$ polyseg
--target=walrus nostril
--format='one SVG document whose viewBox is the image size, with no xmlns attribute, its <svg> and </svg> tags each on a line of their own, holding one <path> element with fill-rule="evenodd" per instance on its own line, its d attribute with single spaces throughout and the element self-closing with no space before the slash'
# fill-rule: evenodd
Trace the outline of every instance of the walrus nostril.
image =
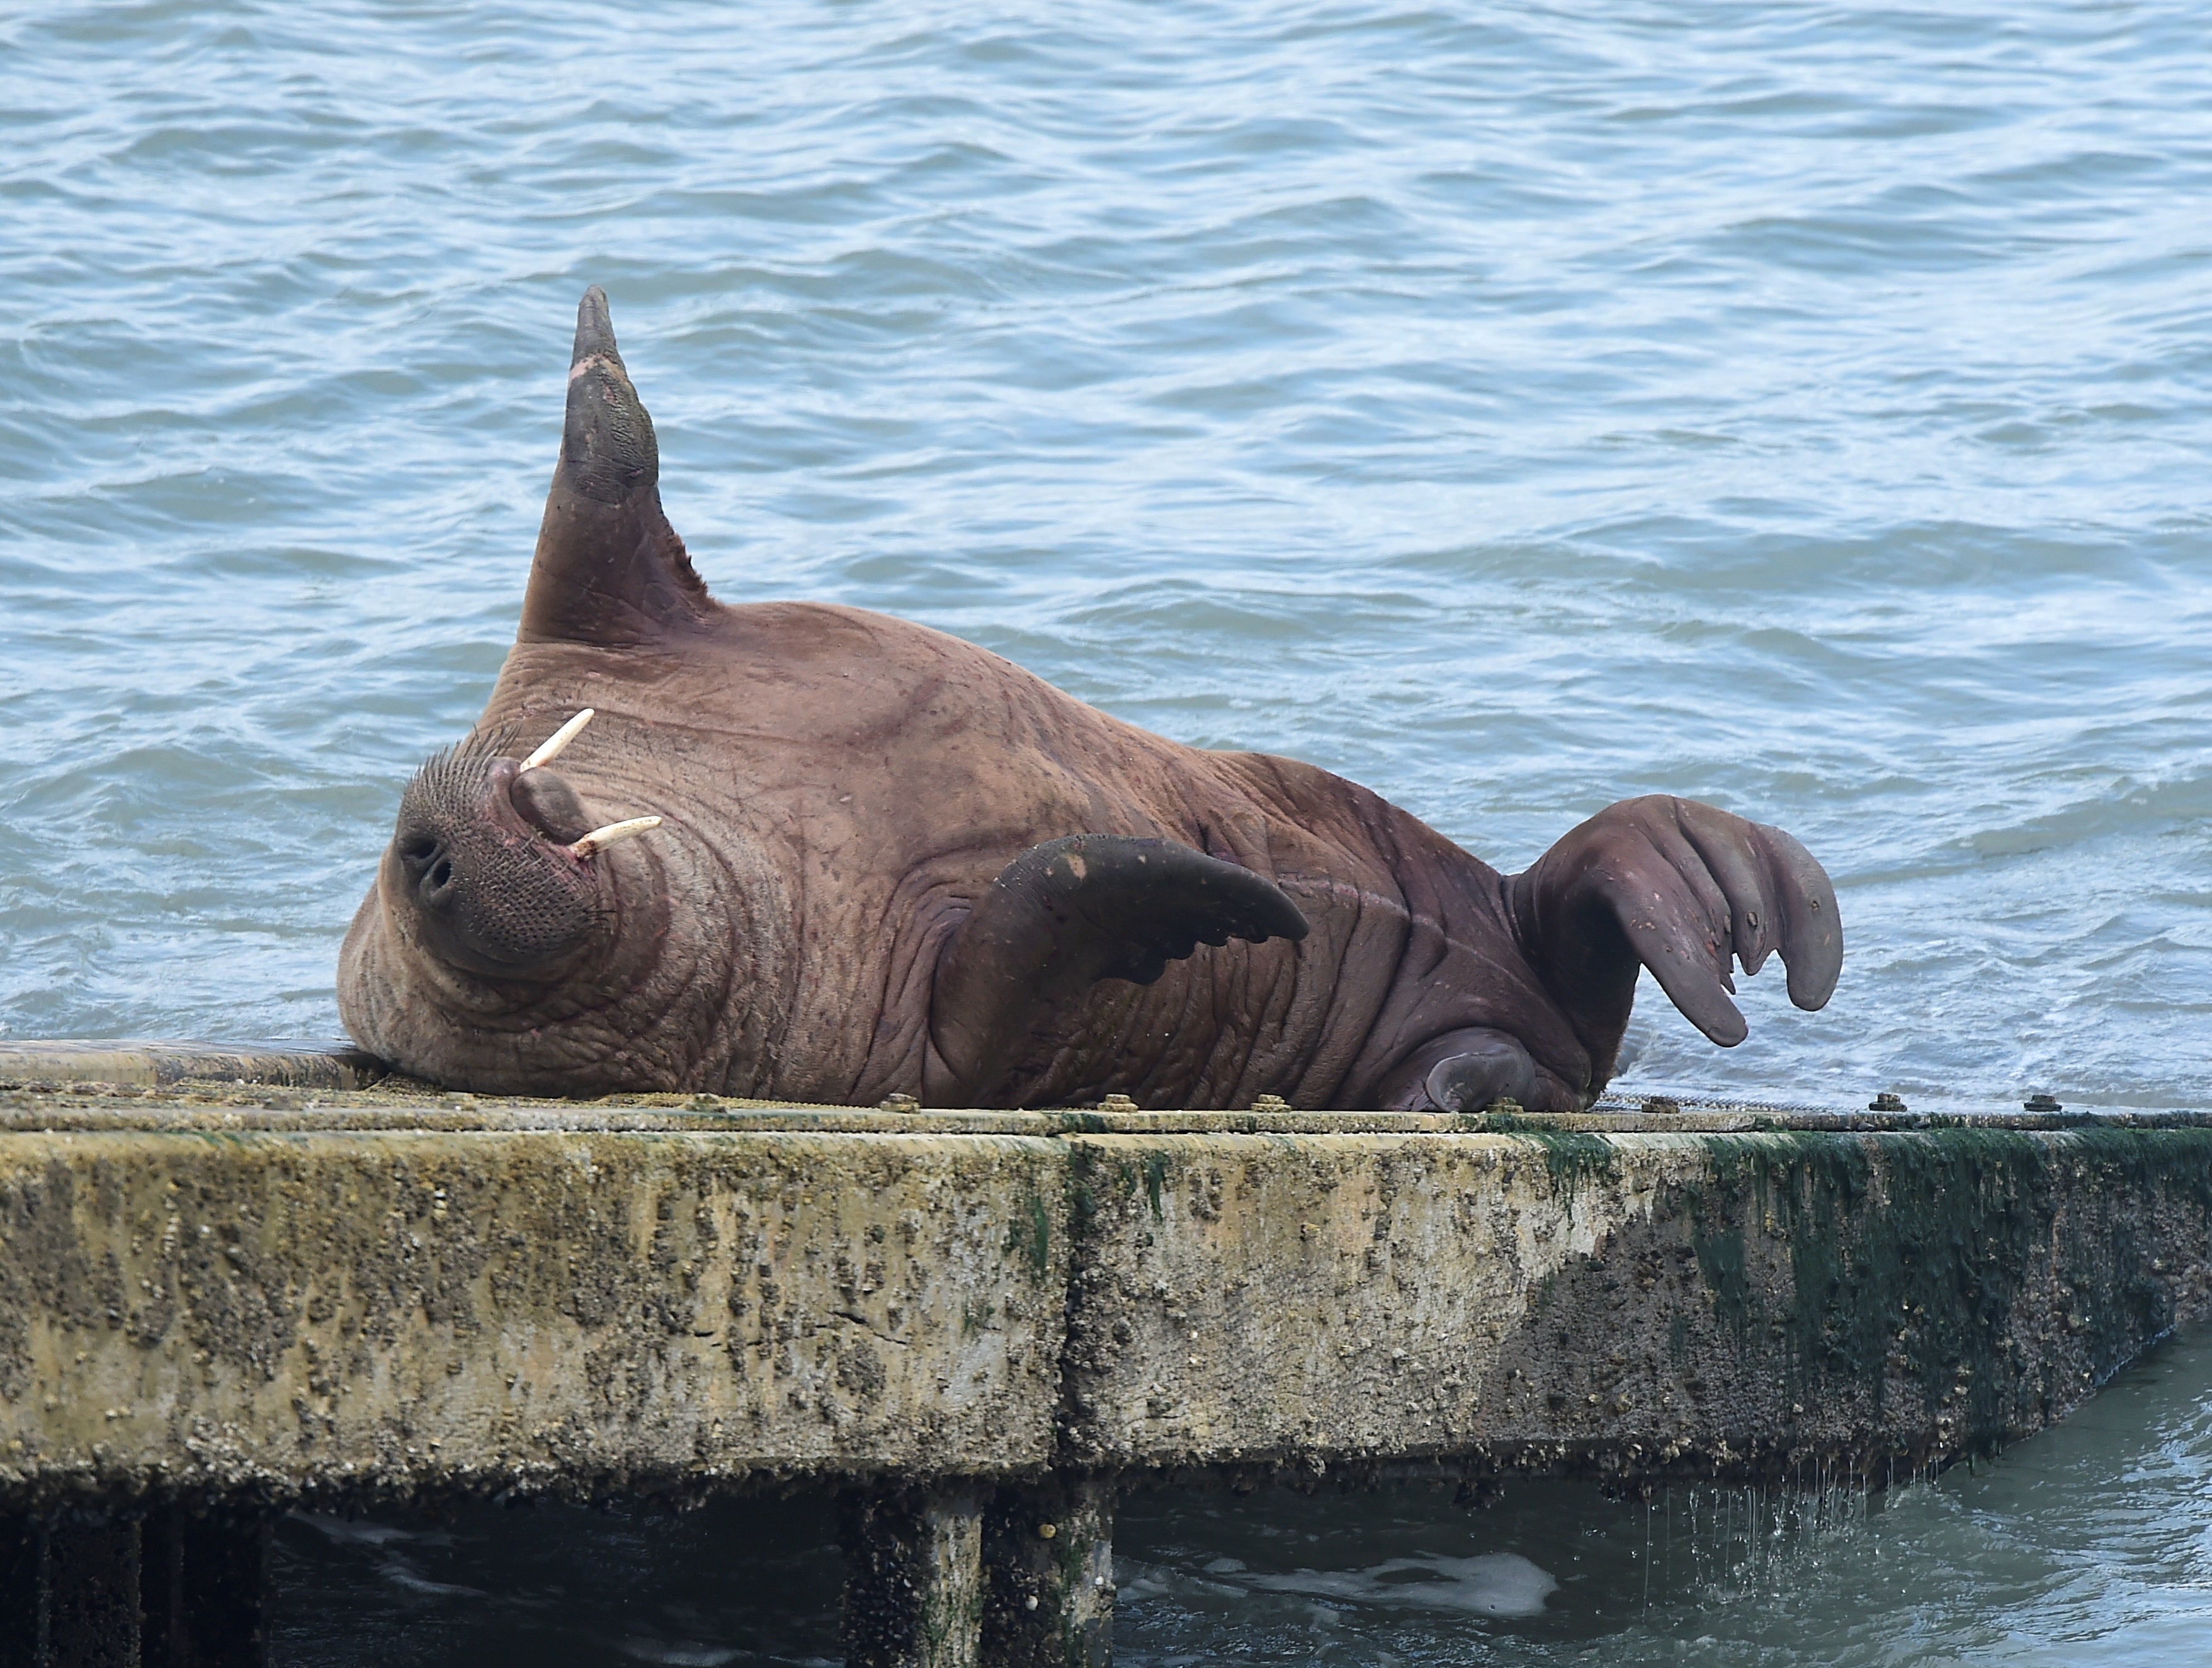
<svg viewBox="0 0 2212 1668">
<path fill-rule="evenodd" d="M 435 892 L 443 892 L 449 885 L 453 878 L 453 867 L 449 859 L 440 859 L 429 870 L 427 878 L 430 889 Z"/>
</svg>

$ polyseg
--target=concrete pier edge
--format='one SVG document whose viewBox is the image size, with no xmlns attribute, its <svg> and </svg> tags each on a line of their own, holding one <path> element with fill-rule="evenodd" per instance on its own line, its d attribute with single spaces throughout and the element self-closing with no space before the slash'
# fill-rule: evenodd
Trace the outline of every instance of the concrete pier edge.
<svg viewBox="0 0 2212 1668">
<path fill-rule="evenodd" d="M 2061 1416 L 2160 1336 L 2212 1312 L 2212 1118 L 2191 1113 L 1968 1118 L 1720 1105 L 1551 1117 L 1306 1112 L 939 1111 L 769 1105 L 678 1094 L 535 1103 L 446 1093 L 327 1050 L 0 1044 L 0 1610 L 21 1617 L 0 1662 L 255 1660 L 271 1509 L 505 1494 L 691 1499 L 736 1488 L 842 1488 L 848 1659 L 869 1665 L 1105 1664 L 1110 1641 L 1112 1503 L 1128 1485 L 1202 1480 L 1347 1487 L 1413 1476 L 1457 1482 L 1477 1498 L 1509 1476 L 1582 1475 L 1631 1493 L 1679 1480 L 1820 1479 L 1875 1485 L 2017 1440 Z"/>
</svg>

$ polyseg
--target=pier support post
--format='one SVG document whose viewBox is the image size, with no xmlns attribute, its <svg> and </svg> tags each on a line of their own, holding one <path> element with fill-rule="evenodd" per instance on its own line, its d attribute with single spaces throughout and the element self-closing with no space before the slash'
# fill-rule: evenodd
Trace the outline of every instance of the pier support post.
<svg viewBox="0 0 2212 1668">
<path fill-rule="evenodd" d="M 265 1621 L 271 1517 L 260 1510 L 196 1513 L 172 1506 L 149 1514 L 141 1529 L 142 1668 L 257 1668 L 266 1660 Z"/>
<path fill-rule="evenodd" d="M 1055 1476 L 1040 1483 L 1001 1488 L 985 1519 L 984 1555 L 987 1591 L 981 1649 L 987 1668 L 1107 1668 L 1110 1661 L 1114 1598 L 1111 1540 L 1115 1487 L 1109 1477 Z"/>
<path fill-rule="evenodd" d="M 258 1668 L 265 1660 L 264 1601 L 270 1521 L 265 1513 L 197 1515 L 163 1507 L 144 1519 L 70 1513 L 44 1519 L 26 1516 L 0 1519 L 0 1668 Z"/>
<path fill-rule="evenodd" d="M 846 1574 L 842 1635 L 847 1668 L 976 1668 L 982 1608 L 981 1511 L 972 1489 L 886 1490 L 848 1495 L 842 1506 L 840 1531 Z"/>
<path fill-rule="evenodd" d="M 52 1521 L 43 1531 L 46 1654 L 39 1668 L 140 1668 L 140 1525 L 136 1519 L 67 1513 Z"/>
<path fill-rule="evenodd" d="M 41 1668 L 46 1659 L 47 1622 L 44 1528 L 37 1519 L 27 1515 L 0 1517 L 0 1668 Z"/>
</svg>

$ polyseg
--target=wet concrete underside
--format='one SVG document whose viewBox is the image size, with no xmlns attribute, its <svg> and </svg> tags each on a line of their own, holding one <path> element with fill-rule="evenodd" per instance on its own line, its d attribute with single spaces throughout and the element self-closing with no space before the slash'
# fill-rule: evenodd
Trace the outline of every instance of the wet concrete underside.
<svg viewBox="0 0 2212 1668">
<path fill-rule="evenodd" d="M 1674 1476 L 1882 1480 L 2022 1438 L 2061 1415 L 2161 1334 L 2212 1309 L 2212 1128 L 2197 1117 L 1983 1123 L 1722 1108 L 1553 1118 L 1301 1113 L 944 1112 L 775 1108 L 657 1095 L 586 1104 L 480 1101 L 386 1080 L 358 1059 L 237 1050 L 210 1058 L 108 1044 L 0 1049 L 0 1500 L 18 1525 L 0 1559 L 49 1615 L 88 1555 L 68 1539 L 128 1535 L 139 1568 L 172 1520 L 238 1563 L 256 1513 L 277 1505 L 507 1492 L 674 1496 L 818 1482 L 848 1485 L 848 1650 L 864 1661 L 1102 1660 L 1111 1622 L 1104 1559 L 1114 1487 L 1133 1477 L 1291 1478 L 1309 1486 L 1443 1473 L 1480 1492 L 1505 1473 L 1583 1473 L 1630 1489 Z M 140 1600 L 138 1657 L 150 1661 L 155 1604 Z"/>
</svg>

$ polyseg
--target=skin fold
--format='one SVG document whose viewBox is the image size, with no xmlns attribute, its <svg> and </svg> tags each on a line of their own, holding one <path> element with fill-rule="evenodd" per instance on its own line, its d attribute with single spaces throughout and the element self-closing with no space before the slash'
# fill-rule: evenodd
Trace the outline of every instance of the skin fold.
<svg viewBox="0 0 2212 1668">
<path fill-rule="evenodd" d="M 1112 719 L 986 650 L 909 623 L 854 609 L 793 602 L 726 607 L 710 599 L 660 508 L 653 428 L 621 362 L 601 292 L 581 304 L 565 432 L 515 642 L 475 733 L 418 774 L 339 959 L 340 1014 L 360 1044 L 418 1076 L 477 1092 L 584 1095 L 654 1089 L 864 1105 L 900 1092 L 935 1105 L 1057 1105 L 1126 1093 L 1143 1106 L 1240 1107 L 1268 1093 L 1305 1108 L 1479 1107 L 1508 1097 L 1535 1111 L 1583 1106 L 1612 1076 L 1640 966 L 1714 1042 L 1731 1046 L 1746 1034 L 1728 969 L 1781 953 L 1797 1006 L 1822 1007 L 1841 967 L 1841 927 L 1826 875 L 1790 836 L 1698 803 L 1660 795 L 1618 803 L 1569 832 L 1525 874 L 1505 877 L 1364 788 L 1291 759 L 1187 747 Z M 570 847 L 592 828 L 642 815 L 662 819 L 653 831 L 580 855 Z M 584 707 L 597 715 L 552 763 L 522 769 L 531 750 Z"/>
</svg>

